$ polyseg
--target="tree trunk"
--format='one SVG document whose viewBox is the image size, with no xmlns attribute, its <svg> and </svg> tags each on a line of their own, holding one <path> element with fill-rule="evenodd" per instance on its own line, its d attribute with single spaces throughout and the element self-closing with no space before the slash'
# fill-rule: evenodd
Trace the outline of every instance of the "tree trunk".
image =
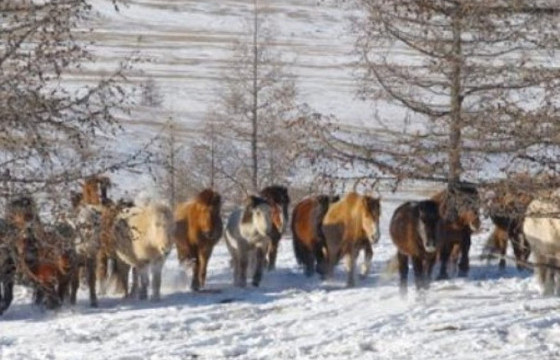
<svg viewBox="0 0 560 360">
<path fill-rule="evenodd" d="M 254 192 L 258 190 L 258 155 L 257 151 L 258 129 L 258 91 L 257 87 L 258 71 L 258 49 L 257 42 L 258 20 L 257 0 L 254 0 L 254 14 L 253 49 L 253 86 L 252 123 L 251 150 L 252 152 L 252 184 Z"/>
<path fill-rule="evenodd" d="M 458 183 L 460 180 L 462 170 L 461 161 L 461 132 L 462 128 L 461 111 L 462 102 L 461 85 L 462 54 L 461 43 L 461 17 L 460 10 L 458 7 L 453 15 L 452 24 L 452 46 L 451 86 L 450 90 L 451 96 L 451 106 L 448 157 L 449 155 L 449 163 L 448 184 L 450 187 Z"/>
</svg>

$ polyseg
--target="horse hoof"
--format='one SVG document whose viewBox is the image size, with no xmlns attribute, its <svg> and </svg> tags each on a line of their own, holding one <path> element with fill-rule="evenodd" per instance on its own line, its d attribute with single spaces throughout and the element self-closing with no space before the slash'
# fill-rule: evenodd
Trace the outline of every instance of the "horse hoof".
<svg viewBox="0 0 560 360">
<path fill-rule="evenodd" d="M 439 281 L 442 280 L 448 280 L 449 278 L 450 277 L 446 274 L 441 274 L 435 279 Z"/>
<path fill-rule="evenodd" d="M 468 271 L 459 271 L 457 276 L 460 278 L 464 278 L 468 277 Z"/>
<path fill-rule="evenodd" d="M 97 302 L 93 302 L 89 305 L 93 308 L 98 308 L 98 303 Z"/>
</svg>

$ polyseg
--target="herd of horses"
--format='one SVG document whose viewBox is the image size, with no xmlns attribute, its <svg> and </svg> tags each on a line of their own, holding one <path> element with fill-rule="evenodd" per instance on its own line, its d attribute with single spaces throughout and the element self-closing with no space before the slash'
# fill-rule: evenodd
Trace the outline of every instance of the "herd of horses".
<svg viewBox="0 0 560 360">
<path fill-rule="evenodd" d="M 54 309 L 67 300 L 74 305 L 80 281 L 87 283 L 91 306 L 97 306 L 97 295 L 106 293 L 111 286 L 126 297 L 147 298 L 151 280 L 151 299 L 159 300 L 162 266 L 174 245 L 180 264 L 188 271 L 192 269 L 191 289 L 198 292 L 205 287 L 208 264 L 214 247 L 223 236 L 230 254 L 234 286 L 245 287 L 250 276 L 252 286 L 259 286 L 265 270 L 275 270 L 279 241 L 286 231 L 289 220 L 290 198 L 286 186 L 270 186 L 246 198 L 245 202 L 232 211 L 224 224 L 222 220 L 222 196 L 212 189 L 205 189 L 189 201 L 179 204 L 173 209 L 160 201 L 150 200 L 139 203 L 123 200 L 113 201 L 106 195 L 111 183 L 107 177 L 93 176 L 83 182 L 81 192 L 71 193 L 71 209 L 52 224 L 41 221 L 34 198 L 20 195 L 7 204 L 4 218 L 0 222 L 0 315 L 8 308 L 13 298 L 13 287 L 16 282 L 32 286 L 35 303 Z M 481 197 L 474 186 L 461 185 L 447 188 L 429 199 L 404 202 L 393 212 L 388 231 L 397 251 L 393 263 L 400 274 L 400 292 L 406 295 L 410 260 L 417 289 L 428 289 L 433 269 L 439 261 L 438 279 L 447 279 L 450 271 L 456 271 L 458 276 L 467 276 L 469 271 L 469 254 L 472 234 L 480 229 Z M 361 251 L 364 255 L 359 277 L 365 277 L 370 272 L 374 246 L 380 239 L 381 199 L 351 191 L 343 196 L 314 195 L 306 197 L 294 206 L 291 216 L 291 228 L 295 258 L 307 277 L 316 274 L 325 279 L 332 278 L 334 267 L 344 258 L 347 271 L 346 286 L 355 286 L 356 262 Z M 560 293 L 560 207 L 552 198 L 560 196 L 557 191 L 536 199 L 531 196 L 507 191 L 493 194 L 484 206 L 495 227 L 488 241 L 486 255 L 500 257 L 500 267 L 504 268 L 506 247 L 511 243 L 520 269 L 527 266 L 530 251 L 534 252 L 536 260 L 536 274 L 546 294 Z"/>
</svg>

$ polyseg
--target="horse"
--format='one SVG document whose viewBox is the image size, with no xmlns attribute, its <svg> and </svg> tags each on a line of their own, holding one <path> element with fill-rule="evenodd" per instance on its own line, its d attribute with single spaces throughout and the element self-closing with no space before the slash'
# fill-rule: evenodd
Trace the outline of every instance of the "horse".
<svg viewBox="0 0 560 360">
<path fill-rule="evenodd" d="M 494 226 L 494 229 L 487 241 L 483 251 L 482 258 L 491 259 L 496 252 L 502 256 L 499 262 L 499 267 L 502 271 L 505 267 L 506 263 L 504 257 L 507 251 L 508 239 L 512 246 L 516 260 L 517 269 L 521 271 L 526 268 L 523 264 L 526 262 L 530 254 L 530 247 L 522 231 L 524 215 L 529 203 L 533 200 L 533 196 L 526 193 L 517 192 L 507 189 L 497 194 L 492 192 L 491 197 L 486 205 L 486 211 Z"/>
<path fill-rule="evenodd" d="M 378 242 L 380 236 L 379 221 L 381 211 L 380 200 L 372 197 L 351 192 L 343 198 L 330 206 L 323 219 L 321 228 L 325 238 L 329 260 L 327 273 L 328 277 L 332 277 L 335 265 L 342 256 L 347 256 L 347 267 L 348 271 L 347 286 L 351 287 L 355 285 L 354 273 L 356 259 L 360 250 L 363 249 L 365 253 L 364 263 L 362 267 L 361 276 L 365 277 L 369 272 L 373 252 L 372 245 Z"/>
<path fill-rule="evenodd" d="M 243 207 L 235 209 L 230 215 L 227 222 L 225 232 L 226 245 L 231 256 L 234 269 L 234 285 L 240 287 L 246 287 L 247 269 L 250 260 L 254 261 L 255 267 L 252 279 L 252 285 L 258 287 L 262 278 L 263 270 L 265 263 L 266 252 L 269 247 L 273 232 L 276 231 L 272 219 L 272 213 L 273 207 L 265 199 L 252 195 L 247 198 Z"/>
<path fill-rule="evenodd" d="M 304 274 L 309 277 L 316 271 L 321 275 L 325 275 L 326 271 L 326 259 L 327 252 L 325 240 L 321 225 L 324 217 L 328 210 L 329 206 L 339 200 L 339 196 L 318 195 L 305 198 L 296 205 L 293 210 L 291 226 L 293 239 L 293 248 L 297 263 L 304 266 Z"/>
<path fill-rule="evenodd" d="M 96 290 L 97 275 L 96 277 L 97 265 L 97 259 L 101 246 L 101 224 L 102 214 L 104 210 L 102 206 L 85 204 L 74 210 L 76 211 L 74 222 L 70 222 L 70 229 L 66 230 L 66 233 L 73 237 L 77 256 L 77 267 L 85 269 L 91 307 L 98 307 L 98 302 Z M 72 279 L 71 292 L 71 303 L 75 303 L 79 284 L 79 271 L 76 271 Z"/>
<path fill-rule="evenodd" d="M 405 295 L 407 291 L 408 263 L 410 258 L 412 262 L 417 290 L 429 288 L 431 273 L 435 260 L 438 245 L 436 241 L 436 229 L 439 218 L 439 208 L 437 203 L 432 200 L 424 200 L 422 201 L 408 201 L 399 206 L 395 211 L 390 221 L 389 229 L 391 238 L 394 244 L 397 248 L 397 258 L 400 277 L 400 289 L 401 295 Z"/>
<path fill-rule="evenodd" d="M 551 196 L 537 198 L 530 203 L 526 211 L 523 227 L 523 231 L 534 253 L 536 262 L 536 269 L 535 274 L 542 288 L 543 295 L 551 295 L 555 293 L 560 296 L 560 204 L 560 190 L 558 190 Z"/>
<path fill-rule="evenodd" d="M 197 195 L 194 199 L 177 205 L 175 211 L 174 217 L 175 221 L 175 230 L 174 237 L 177 250 L 178 259 L 180 263 L 187 267 L 189 261 L 194 261 L 193 274 L 191 285 L 192 291 L 198 291 L 205 285 L 208 262 L 214 247 L 221 238 L 223 230 L 223 225 L 220 214 L 221 208 L 221 195 L 211 189 L 205 189 Z"/>
<path fill-rule="evenodd" d="M 16 267 L 16 257 L 12 239 L 16 230 L 16 229 L 4 220 L 0 218 L 0 315 L 2 315 L 9 307 L 13 299 L 13 288 L 15 279 Z"/>
<path fill-rule="evenodd" d="M 440 263 L 440 270 L 437 280 L 449 279 L 447 268 L 450 257 L 453 252 L 461 255 L 458 264 L 458 277 L 467 277 L 469 269 L 469 252 L 471 244 L 471 234 L 480 228 L 478 192 L 475 187 L 464 184 L 455 185 L 434 195 L 431 199 L 438 204 L 439 212 L 439 220 L 436 227 L 436 236 L 438 244 L 438 256 Z"/>
<path fill-rule="evenodd" d="M 14 243 L 16 258 L 16 268 L 23 279 L 31 282 L 34 287 L 34 302 L 39 305 L 46 299 L 45 305 L 49 308 L 55 308 L 61 305 L 68 291 L 71 279 L 76 269 L 76 254 L 71 239 L 61 235 L 56 229 L 47 229 L 41 222 L 38 216 L 34 200 L 28 196 L 21 196 L 10 201 L 6 210 L 6 221 L 15 228 Z"/>
<path fill-rule="evenodd" d="M 112 243 L 110 245 L 119 259 L 130 266 L 135 268 L 140 278 L 140 289 L 139 298 L 142 300 L 147 298 L 149 281 L 148 270 L 152 275 L 152 300 L 160 300 L 161 272 L 164 262 L 173 245 L 173 231 L 174 223 L 172 210 L 166 205 L 155 202 L 145 204 L 123 209 L 116 217 L 113 229 Z M 131 293 L 135 294 L 137 289 L 134 285 Z"/>
<path fill-rule="evenodd" d="M 288 220 L 288 207 L 290 203 L 290 198 L 286 187 L 275 185 L 266 187 L 260 191 L 259 195 L 268 201 L 273 206 L 281 207 L 281 214 L 274 214 L 275 219 L 272 233 L 271 234 L 271 241 L 267 253 L 268 270 L 273 270 L 276 265 L 276 261 L 279 243 L 282 235 L 285 231 Z M 282 215 L 280 219 L 278 219 L 278 215 Z"/>
</svg>

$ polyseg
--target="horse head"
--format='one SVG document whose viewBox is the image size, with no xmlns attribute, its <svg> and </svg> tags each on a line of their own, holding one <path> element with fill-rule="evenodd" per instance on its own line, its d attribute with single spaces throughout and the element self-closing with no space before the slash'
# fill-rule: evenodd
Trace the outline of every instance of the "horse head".
<svg viewBox="0 0 560 360">
<path fill-rule="evenodd" d="M 428 200 L 417 202 L 418 216 L 418 233 L 422 241 L 422 244 L 427 252 L 431 253 L 435 252 L 437 248 L 436 239 L 436 226 L 439 219 L 439 213 L 438 204 L 434 201 Z"/>
<path fill-rule="evenodd" d="M 272 209 L 269 203 L 264 199 L 257 196 L 251 195 L 246 199 L 242 220 L 242 224 L 250 224 L 255 232 L 264 237 L 270 237 L 274 228 L 272 218 Z"/>
<path fill-rule="evenodd" d="M 6 212 L 6 216 L 9 221 L 20 229 L 25 227 L 37 219 L 37 214 L 36 205 L 32 197 L 24 195 L 16 198 L 9 202 Z"/>
<path fill-rule="evenodd" d="M 374 244 L 378 242 L 380 237 L 379 223 L 381 212 L 380 200 L 367 195 L 362 198 L 365 211 L 362 212 L 362 226 L 365 233 L 371 243 Z"/>
<path fill-rule="evenodd" d="M 477 189 L 473 186 L 462 185 L 458 185 L 450 188 L 435 196 L 434 200 L 439 203 L 440 215 L 446 221 L 455 225 L 455 226 L 468 228 L 471 232 L 475 232 L 479 230 L 481 224 L 479 214 L 480 203 Z"/>
<path fill-rule="evenodd" d="M 155 242 L 156 247 L 160 250 L 161 254 L 165 256 L 170 252 L 174 242 L 173 234 L 174 232 L 174 222 L 172 210 L 168 206 L 161 204 L 157 205 L 151 205 L 152 209 L 150 215 L 151 217 L 153 236 L 151 240 Z"/>
</svg>

